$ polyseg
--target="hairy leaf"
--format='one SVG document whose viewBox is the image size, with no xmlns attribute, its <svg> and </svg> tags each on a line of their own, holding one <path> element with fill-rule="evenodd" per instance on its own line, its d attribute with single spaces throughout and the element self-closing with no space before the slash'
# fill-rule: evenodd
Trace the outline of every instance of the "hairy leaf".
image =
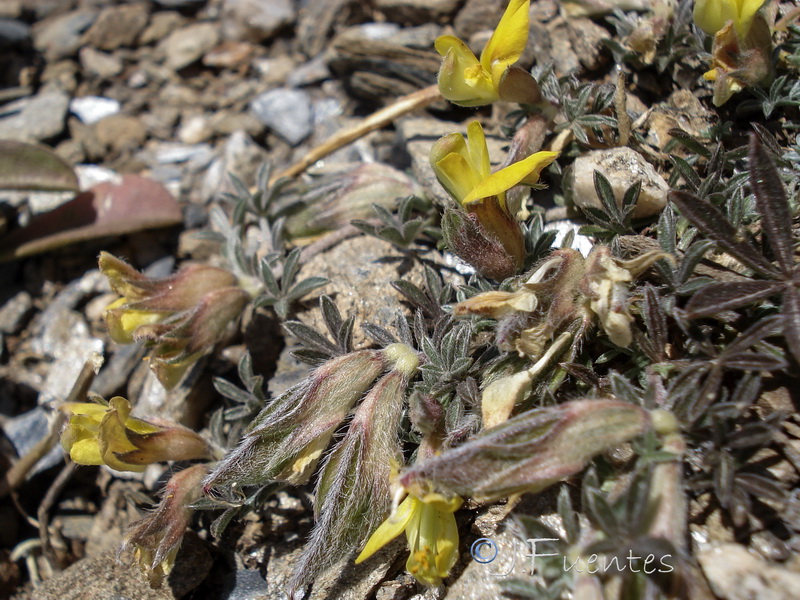
<svg viewBox="0 0 800 600">
<path fill-rule="evenodd" d="M 740 233 L 717 207 L 707 200 L 686 192 L 672 191 L 669 195 L 670 200 L 676 204 L 683 215 L 707 237 L 715 241 L 720 247 L 746 265 L 767 276 L 776 276 L 777 272 L 774 266 L 758 252 L 756 248 L 746 240 L 742 238 Z"/>
</svg>

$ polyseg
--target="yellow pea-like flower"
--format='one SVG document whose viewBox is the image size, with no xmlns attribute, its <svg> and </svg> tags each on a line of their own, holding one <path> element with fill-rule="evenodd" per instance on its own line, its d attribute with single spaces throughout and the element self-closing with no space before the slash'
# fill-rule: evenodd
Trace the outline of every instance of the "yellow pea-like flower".
<svg viewBox="0 0 800 600">
<path fill-rule="evenodd" d="M 193 431 L 173 423 L 155 423 L 131 417 L 131 404 L 124 398 L 116 396 L 107 403 L 65 403 L 61 408 L 71 415 L 61 437 L 61 445 L 75 463 L 85 465 L 106 465 L 115 470 L 142 472 L 147 464 L 170 460 L 189 460 L 209 457 L 209 449 L 207 443 Z"/>
<path fill-rule="evenodd" d="M 443 58 L 438 77 L 439 88 L 444 97 L 455 104 L 471 107 L 489 104 L 501 98 L 501 83 L 508 69 L 518 61 L 527 43 L 529 24 L 529 0 L 511 0 L 491 38 L 483 50 L 479 60 L 464 42 L 455 36 L 449 35 L 440 36 L 435 43 L 435 48 Z"/>
<path fill-rule="evenodd" d="M 698 27 L 710 35 L 714 35 L 723 28 L 729 22 L 733 23 L 736 33 L 741 41 L 748 35 L 754 17 L 757 11 L 764 5 L 766 0 L 696 0 L 694 7 L 694 20 Z"/>
<path fill-rule="evenodd" d="M 430 154 L 431 165 L 438 179 L 443 186 L 463 207 L 493 196 L 497 197 L 501 207 L 505 210 L 505 192 L 519 183 L 536 184 L 542 171 L 558 157 L 558 152 L 540 151 L 491 174 L 489 154 L 484 132 L 478 120 L 469 124 L 467 129 L 468 135 L 466 141 L 461 134 L 455 133 L 445 136 L 435 143 Z"/>
<path fill-rule="evenodd" d="M 410 551 L 406 566 L 407 570 L 421 583 L 431 586 L 439 586 L 457 560 L 459 538 L 454 513 L 462 504 L 462 499 L 457 496 L 447 498 L 439 494 L 430 493 L 420 498 L 413 494 L 408 495 L 392 514 L 383 522 L 373 534 L 356 560 L 356 564 L 363 562 L 399 535 L 405 531 Z"/>
</svg>

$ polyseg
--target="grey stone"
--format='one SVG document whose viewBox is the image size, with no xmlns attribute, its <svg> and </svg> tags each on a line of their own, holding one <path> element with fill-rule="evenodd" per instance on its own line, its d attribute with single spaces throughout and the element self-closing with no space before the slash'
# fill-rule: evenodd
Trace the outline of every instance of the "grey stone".
<svg viewBox="0 0 800 600">
<path fill-rule="evenodd" d="M 603 208 L 594 186 L 594 172 L 598 171 L 606 177 L 613 190 L 617 205 L 621 206 L 622 200 L 626 190 L 637 182 L 641 181 L 641 191 L 632 214 L 633 218 L 644 218 L 656 215 L 666 206 L 669 187 L 667 183 L 649 163 L 637 152 L 628 147 L 591 151 L 577 158 L 573 166 L 571 175 L 565 183 L 566 191 L 576 206 L 583 208 L 590 207 Z"/>
<path fill-rule="evenodd" d="M 263 93 L 254 99 L 251 104 L 251 108 L 261 122 L 291 145 L 296 146 L 312 133 L 313 117 L 310 97 L 305 91 L 294 89 L 281 88 Z"/>
<path fill-rule="evenodd" d="M 23 141 L 38 141 L 51 139 L 63 131 L 69 102 L 69 98 L 65 92 L 55 88 L 46 88 L 35 96 L 21 99 L 6 105 L 0 108 L 0 138 Z"/>
<path fill-rule="evenodd" d="M 221 156 L 214 161 L 204 175 L 199 195 L 202 202 L 220 199 L 224 193 L 235 192 L 229 176 L 234 175 L 243 181 L 254 181 L 258 168 L 267 160 L 267 153 L 242 130 L 236 130 L 226 141 Z"/>
<path fill-rule="evenodd" d="M 157 163 L 162 164 L 188 163 L 198 166 L 205 166 L 212 160 L 214 155 L 212 147 L 208 144 L 185 144 L 169 142 L 158 142 L 152 150 L 153 157 Z"/>
<path fill-rule="evenodd" d="M 93 9 L 81 9 L 46 19 L 35 24 L 33 28 L 34 44 L 36 49 L 44 53 L 46 59 L 50 62 L 75 55 L 82 44 L 82 35 L 92 24 L 97 16 L 97 11 Z"/>
<path fill-rule="evenodd" d="M 0 311 L 0 332 L 8 334 L 14 334 L 19 332 L 24 326 L 26 318 L 32 310 L 33 306 L 32 299 L 29 293 L 25 291 L 21 291 L 7 301 Z"/>
<path fill-rule="evenodd" d="M 18 46 L 23 46 L 31 41 L 31 30 L 30 26 L 23 22 L 15 19 L 10 19 L 0 18 L 0 48 L 4 48 Z"/>
<path fill-rule="evenodd" d="M 98 122 L 103 119 L 119 112 L 121 107 L 119 101 L 109 98 L 94 96 L 86 96 L 79 98 L 74 98 L 69 104 L 70 111 L 78 117 L 82 123 L 89 125 Z"/>
<path fill-rule="evenodd" d="M 28 453 L 38 442 L 49 434 L 50 425 L 48 417 L 49 411 L 40 406 L 25 413 L 7 420 L 3 427 L 5 434 L 14 447 L 16 454 L 20 457 Z M 48 453 L 44 455 L 28 473 L 27 478 L 54 466 L 63 460 L 63 451 L 59 445 L 55 445 Z"/>
<path fill-rule="evenodd" d="M 67 191 L 65 192 L 34 192 L 29 194 L 27 199 L 29 211 L 31 215 L 37 215 L 52 210 L 74 198 L 74 192 Z"/>
<path fill-rule="evenodd" d="M 216 24 L 201 22 L 174 31 L 158 45 L 158 51 L 166 58 L 165 65 L 174 70 L 178 70 L 188 66 L 201 58 L 219 42 L 219 34 Z"/>
<path fill-rule="evenodd" d="M 226 577 L 224 586 L 220 596 L 220 600 L 261 600 L 268 592 L 268 587 L 266 581 L 259 571 L 255 570 L 237 570 Z"/>
<path fill-rule="evenodd" d="M 324 55 L 321 54 L 316 57 L 300 65 L 295 69 L 290 72 L 286 81 L 289 86 L 294 87 L 306 86 L 320 83 L 331 77 L 331 72 L 328 66 Z"/>
<path fill-rule="evenodd" d="M 99 183 L 103 182 L 110 181 L 117 185 L 121 183 L 122 179 L 121 175 L 109 168 L 96 165 L 76 165 L 75 168 L 76 175 L 78 176 L 79 186 L 82 191 L 90 188 Z"/>
<path fill-rule="evenodd" d="M 84 317 L 73 308 L 92 293 L 101 289 L 103 285 L 107 285 L 106 280 L 97 269 L 89 272 L 80 279 L 71 283 L 60 292 L 43 312 L 35 318 L 31 331 L 30 353 L 45 359 L 54 359 L 49 365 L 46 377 L 39 387 L 39 404 L 56 399 L 63 400 L 73 385 L 77 374 L 94 351 L 102 354 L 104 346 L 102 340 L 92 337 Z"/>
<path fill-rule="evenodd" d="M 270 87 L 283 84 L 297 67 L 295 61 L 290 57 L 286 55 L 281 55 L 276 57 L 266 58 L 258 58 L 253 60 L 252 64 L 258 74 L 259 80 Z"/>
<path fill-rule="evenodd" d="M 222 28 L 224 37 L 229 40 L 259 42 L 266 40 L 282 28 L 293 23 L 296 16 L 294 4 L 291 0 L 225 0 L 222 9 Z"/>
<path fill-rule="evenodd" d="M 213 129 L 210 124 L 209 119 L 205 114 L 197 114 L 182 119 L 177 134 L 178 138 L 182 143 L 189 144 L 196 144 L 207 141 L 213 134 Z"/>
</svg>

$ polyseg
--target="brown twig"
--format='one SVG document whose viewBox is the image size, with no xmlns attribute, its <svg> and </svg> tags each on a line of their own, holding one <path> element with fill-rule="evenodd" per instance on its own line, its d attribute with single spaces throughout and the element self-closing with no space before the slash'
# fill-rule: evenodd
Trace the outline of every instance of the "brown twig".
<svg viewBox="0 0 800 600">
<path fill-rule="evenodd" d="M 296 177 L 317 161 L 339 149 L 373 131 L 391 123 L 401 116 L 428 105 L 442 98 L 437 85 L 433 85 L 402 97 L 392 104 L 377 111 L 351 128 L 340 130 L 321 144 L 313 148 L 298 161 L 282 171 L 274 175 L 270 180 L 270 185 L 274 184 L 278 179 Z"/>
<path fill-rule="evenodd" d="M 41 458 L 45 456 L 56 443 L 62 426 L 67 416 L 60 410 L 51 424 L 48 435 L 40 440 L 30 451 L 19 459 L 6 473 L 0 482 L 0 498 L 4 498 L 11 491 L 15 489 L 25 481 L 27 475 Z M 66 401 L 75 402 L 85 398 L 97 372 L 102 362 L 102 357 L 94 352 L 91 358 L 85 363 Z"/>
<path fill-rule="evenodd" d="M 50 538 L 48 526 L 49 513 L 50 509 L 58 498 L 74 472 L 77 465 L 69 459 L 66 464 L 51 485 L 38 508 L 37 514 L 39 534 L 43 554 L 55 568 L 60 564 L 55 554 Z"/>
</svg>

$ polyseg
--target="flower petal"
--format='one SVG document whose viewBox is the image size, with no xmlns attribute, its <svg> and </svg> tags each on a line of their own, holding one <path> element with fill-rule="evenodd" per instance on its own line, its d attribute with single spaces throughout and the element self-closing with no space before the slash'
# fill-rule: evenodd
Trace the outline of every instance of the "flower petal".
<svg viewBox="0 0 800 600">
<path fill-rule="evenodd" d="M 437 538 L 437 542 L 435 556 L 436 569 L 439 576 L 443 578 L 448 576 L 451 569 L 457 560 L 459 539 L 457 524 L 454 516 L 452 512 L 438 512 L 439 530 Z"/>
<path fill-rule="evenodd" d="M 515 163 L 490 175 L 482 181 L 463 199 L 462 203 L 466 204 L 493 196 L 498 196 L 524 180 L 527 184 L 534 178 L 538 180 L 539 173 L 557 158 L 558 153 L 554 152 L 542 151 L 534 154 L 521 161 Z"/>
<path fill-rule="evenodd" d="M 364 548 L 355 561 L 357 565 L 370 557 L 405 530 L 415 513 L 418 515 L 421 508 L 421 504 L 417 498 L 410 494 L 397 508 L 375 531 L 367 542 Z"/>
<path fill-rule="evenodd" d="M 445 189 L 459 202 L 463 203 L 465 198 L 469 195 L 473 189 L 481 183 L 480 177 L 465 157 L 459 154 L 452 153 L 446 156 L 435 165 L 435 171 L 437 178 Z"/>
<path fill-rule="evenodd" d="M 469 154 L 469 160 L 473 169 L 477 171 L 480 179 L 484 179 L 490 175 L 491 170 L 489 154 L 484 132 L 480 122 L 476 121 L 471 121 L 467 127 L 468 139 L 467 146 Z"/>
<path fill-rule="evenodd" d="M 82 465 L 100 465 L 104 464 L 96 436 L 95 437 L 76 440 L 70 444 L 69 451 L 70 458 L 76 463 Z"/>
<path fill-rule="evenodd" d="M 485 70 L 472 52 L 463 41 L 453 35 L 447 35 L 438 37 L 435 43 L 436 50 L 444 57 L 437 78 L 440 91 L 445 98 L 454 103 L 463 106 L 479 106 L 489 104 L 498 99 L 497 88 L 493 85 L 489 71 Z"/>
<path fill-rule="evenodd" d="M 482 52 L 480 61 L 485 70 L 492 74 L 492 80 L 495 87 L 499 84 L 500 78 L 507 67 L 518 61 L 527 44 L 529 25 L 529 0 L 511 0 L 492 36 Z"/>
</svg>

